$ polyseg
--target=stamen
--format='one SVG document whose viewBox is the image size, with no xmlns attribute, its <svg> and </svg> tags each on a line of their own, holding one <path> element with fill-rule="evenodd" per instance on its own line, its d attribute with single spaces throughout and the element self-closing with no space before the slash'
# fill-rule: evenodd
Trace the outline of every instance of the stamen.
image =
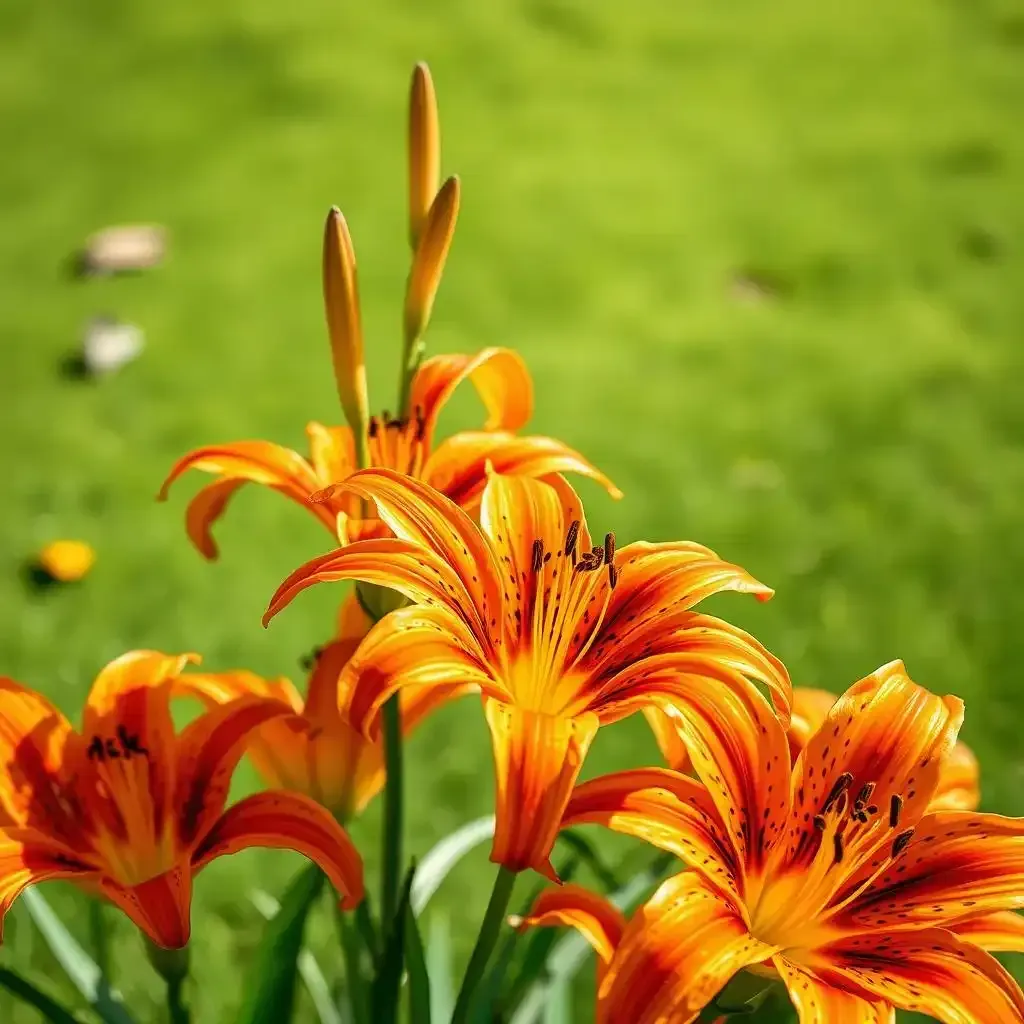
<svg viewBox="0 0 1024 1024">
<path fill-rule="evenodd" d="M 843 859 L 843 840 L 841 834 L 837 832 L 833 835 L 834 847 L 834 863 L 841 863 Z"/>
<path fill-rule="evenodd" d="M 565 544 L 565 553 L 567 557 L 572 555 L 575 551 L 581 524 L 579 520 L 574 520 L 570 525 L 567 532 Z"/>
<path fill-rule="evenodd" d="M 539 539 L 533 541 L 532 554 L 532 571 L 535 573 L 539 572 L 543 563 L 543 542 Z"/>
<path fill-rule="evenodd" d="M 376 416 L 371 416 L 368 423 L 368 434 L 369 438 L 376 438 L 379 432 L 380 425 Z"/>
<path fill-rule="evenodd" d="M 603 561 L 605 549 L 601 546 L 594 546 L 591 550 L 590 555 L 592 559 L 596 559 L 596 563 L 595 568 L 600 566 Z"/>
<path fill-rule="evenodd" d="M 897 836 L 892 845 L 891 857 L 895 859 L 904 851 L 909 844 L 914 834 L 914 829 L 909 829 Z"/>
<path fill-rule="evenodd" d="M 897 794 L 893 794 L 891 798 L 890 805 L 889 821 L 890 827 L 894 828 L 898 826 L 901 811 L 903 804 L 903 798 Z"/>
<path fill-rule="evenodd" d="M 828 795 L 822 808 L 822 813 L 827 814 L 836 802 L 845 792 L 853 782 L 853 775 L 849 772 L 844 772 L 835 781 Z"/>
<path fill-rule="evenodd" d="M 863 785 L 855 801 L 854 806 L 855 811 L 861 811 L 867 804 L 875 788 L 875 783 L 869 782 Z"/>
<path fill-rule="evenodd" d="M 816 815 L 813 819 L 813 824 L 816 830 L 824 832 L 826 826 L 826 820 L 824 816 L 820 815 Z"/>
<path fill-rule="evenodd" d="M 611 589 L 615 589 L 619 575 L 619 571 L 617 567 L 613 565 L 608 565 L 609 585 Z"/>
<path fill-rule="evenodd" d="M 603 552 L 604 560 L 609 566 L 612 564 L 615 552 L 615 538 L 614 533 L 610 532 L 605 535 Z"/>
</svg>

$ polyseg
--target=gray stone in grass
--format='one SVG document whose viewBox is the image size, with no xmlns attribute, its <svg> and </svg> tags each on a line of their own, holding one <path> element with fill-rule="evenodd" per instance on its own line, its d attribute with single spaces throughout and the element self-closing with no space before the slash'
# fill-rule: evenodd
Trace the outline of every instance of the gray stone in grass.
<svg viewBox="0 0 1024 1024">
<path fill-rule="evenodd" d="M 161 263 L 166 251 L 166 231 L 161 225 L 134 224 L 109 227 L 97 232 L 89 237 L 80 255 L 80 272 L 86 275 L 106 275 L 150 269 Z"/>
<path fill-rule="evenodd" d="M 143 331 L 138 326 L 118 321 L 112 317 L 96 316 L 86 324 L 82 344 L 82 364 L 89 375 L 100 375 L 112 372 L 135 359 L 141 353 L 144 343 Z"/>
</svg>

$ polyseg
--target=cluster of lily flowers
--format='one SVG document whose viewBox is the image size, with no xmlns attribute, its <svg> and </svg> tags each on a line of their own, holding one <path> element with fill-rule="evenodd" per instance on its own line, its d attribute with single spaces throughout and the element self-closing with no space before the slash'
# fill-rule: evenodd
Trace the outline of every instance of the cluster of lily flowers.
<svg viewBox="0 0 1024 1024">
<path fill-rule="evenodd" d="M 178 949 L 189 943 L 192 879 L 213 859 L 252 846 L 295 849 L 319 865 L 349 911 L 365 900 L 362 860 L 344 826 L 385 790 L 382 928 L 401 910 L 401 738 L 442 703 L 475 693 L 492 740 L 495 772 L 494 889 L 451 1020 L 464 1022 L 501 929 L 570 925 L 597 952 L 596 1020 L 611 1024 L 681 1023 L 727 1016 L 729 988 L 741 974 L 755 989 L 784 988 L 802 1024 L 883 1024 L 904 1008 L 953 1024 L 1024 1022 L 1024 993 L 991 952 L 1024 949 L 1024 820 L 978 812 L 978 764 L 957 738 L 964 705 L 914 683 L 899 660 L 882 667 L 840 694 L 793 687 L 785 666 L 750 634 L 696 608 L 706 597 L 730 590 L 767 600 L 773 592 L 740 567 L 693 541 L 617 544 L 613 534 L 593 534 L 567 474 L 587 477 L 618 498 L 616 487 L 582 455 L 553 438 L 520 434 L 532 412 L 531 379 L 519 355 L 503 348 L 425 358 L 423 339 L 457 219 L 459 178 L 439 182 L 439 133 L 433 85 L 423 64 L 413 75 L 409 136 L 411 268 L 407 284 L 398 416 L 369 414 L 354 250 L 344 217 L 332 208 L 323 240 L 323 284 L 334 371 L 347 426 L 308 425 L 309 457 L 264 440 L 215 445 L 190 452 L 173 467 L 161 493 L 190 468 L 215 476 L 187 505 L 187 534 L 205 558 L 217 557 L 211 530 L 243 483 L 256 483 L 283 493 L 320 521 L 338 546 L 294 570 L 271 599 L 264 624 L 313 584 L 355 581 L 338 614 L 336 631 L 317 651 L 304 694 L 287 679 L 266 679 L 248 671 L 200 672 L 196 655 L 133 650 L 106 666 L 94 681 L 79 731 L 41 693 L 8 679 L 0 682 L 0 916 L 30 884 L 65 878 L 117 905 L 157 948 Z M 603 895 L 559 880 L 550 856 L 561 831 L 593 824 L 642 840 L 678 859 L 678 870 L 628 917 Z M 647 717 L 665 762 L 578 782 L 597 729 L 640 711 Z M 437 417 L 454 390 L 468 380 L 488 412 L 484 428 L 436 439 Z M 527 914 L 507 917 L 512 884 L 525 871 L 550 879 Z M 232 772 L 247 754 L 267 788 L 227 807 Z M 172 700 L 198 697 L 205 710 L 180 732 L 171 719 Z"/>
</svg>

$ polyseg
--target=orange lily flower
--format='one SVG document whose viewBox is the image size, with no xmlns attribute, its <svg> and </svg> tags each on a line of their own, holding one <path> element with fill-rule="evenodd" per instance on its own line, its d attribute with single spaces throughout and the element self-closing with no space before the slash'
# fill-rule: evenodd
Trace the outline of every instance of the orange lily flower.
<svg viewBox="0 0 1024 1024">
<path fill-rule="evenodd" d="M 460 190 L 457 176 L 439 185 L 439 130 L 435 92 L 427 66 L 419 63 L 414 70 L 410 95 L 409 148 L 409 224 L 413 255 L 405 299 L 401 405 L 398 416 L 369 417 L 363 338 L 354 249 L 344 217 L 336 208 L 328 214 L 323 243 L 323 289 L 333 365 L 339 397 L 349 426 L 329 427 L 313 421 L 306 426 L 310 457 L 268 441 L 245 441 L 203 447 L 188 453 L 173 466 L 158 495 L 165 500 L 171 483 L 191 468 L 218 476 L 218 480 L 201 489 L 188 506 L 185 526 L 194 545 L 208 560 L 218 556 L 211 529 L 238 488 L 249 481 L 276 489 L 312 512 L 342 542 L 386 534 L 381 521 L 364 518 L 360 500 L 336 487 L 360 467 L 383 467 L 423 479 L 469 511 L 476 511 L 485 482 L 488 463 L 500 472 L 538 477 L 574 471 L 597 480 L 616 498 L 620 491 L 578 452 L 547 436 L 517 436 L 532 414 L 532 382 L 522 358 L 507 348 L 487 348 L 473 355 L 441 355 L 422 362 L 423 340 L 457 220 Z M 488 414 L 483 430 L 461 432 L 435 445 L 435 430 L 440 413 L 457 386 L 467 378 L 475 387 Z"/>
<path fill-rule="evenodd" d="M 574 471 L 597 480 L 616 498 L 622 493 L 582 455 L 552 438 L 514 434 L 528 420 L 532 409 L 532 384 L 522 359 L 509 349 L 490 348 L 472 356 L 444 355 L 425 360 L 414 377 L 410 403 L 416 414 L 410 419 L 370 418 L 367 438 L 370 464 L 421 478 L 468 510 L 475 510 L 482 495 L 488 462 L 499 472 L 537 476 Z M 195 547 L 209 560 L 219 553 L 211 531 L 237 489 L 249 481 L 277 490 L 311 512 L 342 542 L 387 533 L 379 519 L 364 519 L 359 498 L 335 486 L 357 470 L 352 428 L 327 427 L 315 422 L 306 426 L 310 447 L 309 459 L 290 449 L 265 441 L 247 441 L 198 448 L 177 461 L 160 491 L 160 500 L 166 499 L 171 484 L 190 468 L 217 475 L 218 480 L 202 488 L 189 503 L 186 514 L 186 530 Z M 484 430 L 459 432 L 434 447 L 434 434 L 438 417 L 456 387 L 468 378 L 476 387 L 489 413 Z"/>
<path fill-rule="evenodd" d="M 943 762 L 940 777 L 928 810 L 976 810 L 980 802 L 979 771 L 977 760 L 965 743 L 958 741 Z M 820 689 L 797 687 L 793 690 L 792 715 L 788 732 L 791 761 L 795 761 L 810 739 L 821 727 L 837 699 L 834 693 Z M 675 725 L 672 715 L 655 708 L 645 712 L 666 763 L 678 772 L 690 771 L 690 761 L 684 738 Z"/>
<path fill-rule="evenodd" d="M 627 931 L 605 969 L 600 998 L 610 1009 L 607 1020 L 691 1022 L 736 972 L 745 969 L 782 978 L 804 1024 L 893 1021 L 893 1007 L 925 1013 L 949 1024 L 1000 1024 L 1024 1020 L 1024 994 L 1000 964 L 971 939 L 971 924 L 1024 905 L 1024 821 L 990 814 L 928 809 L 962 721 L 963 705 L 956 697 L 937 697 L 912 682 L 896 661 L 853 686 L 836 701 L 791 768 L 787 732 L 762 695 L 725 679 L 717 706 L 701 696 L 676 698 L 674 714 L 701 782 L 670 769 L 649 769 L 612 774 L 577 787 L 562 824 L 600 823 L 676 853 L 693 870 L 666 883 Z"/>
<path fill-rule="evenodd" d="M 331 811 L 341 822 L 361 812 L 382 787 L 386 776 L 382 738 L 367 739 L 352 723 L 350 713 L 352 690 L 343 671 L 372 624 L 353 594 L 342 605 L 341 635 L 317 653 L 305 700 L 287 678 L 268 680 L 248 671 L 182 674 L 175 685 L 179 693 L 196 696 L 213 707 L 248 697 L 259 697 L 275 702 L 292 717 L 272 719 L 247 735 L 246 752 L 267 787 L 304 793 Z M 408 734 L 437 704 L 468 692 L 472 687 L 457 685 L 449 687 L 414 687 L 402 693 L 402 730 Z"/>
<path fill-rule="evenodd" d="M 372 501 L 395 538 L 361 541 L 306 563 L 281 584 L 264 621 L 313 583 L 350 578 L 395 589 L 415 603 L 388 614 L 374 627 L 351 662 L 353 719 L 361 728 L 376 727 L 377 711 L 391 694 L 409 685 L 446 686 L 455 680 L 479 685 L 493 744 L 497 783 L 497 825 L 491 859 L 515 872 L 530 867 L 554 878 L 549 856 L 564 809 L 598 725 L 623 718 L 649 704 L 673 700 L 680 694 L 701 694 L 715 706 L 723 679 L 754 689 L 748 678 L 768 686 L 783 714 L 788 714 L 790 683 L 784 667 L 748 634 L 718 619 L 692 611 L 700 599 L 731 589 L 767 599 L 773 591 L 695 543 L 631 544 L 617 552 L 613 534 L 593 548 L 579 498 L 560 476 L 548 482 L 491 474 L 483 494 L 480 527 L 449 499 L 418 481 L 379 469 L 356 474 L 346 485 L 354 495 Z"/>
<path fill-rule="evenodd" d="M 320 865 L 350 908 L 363 897 L 362 863 L 348 836 L 327 811 L 308 798 L 293 793 L 267 792 L 248 797 L 225 810 L 230 781 L 250 731 L 284 713 L 277 703 L 261 700 L 238 701 L 207 713 L 176 735 L 169 708 L 173 682 L 194 655 L 171 656 L 151 651 L 131 651 L 101 670 L 86 701 L 82 732 L 76 732 L 62 714 L 40 694 L 9 679 L 0 679 L 0 922 L 15 899 L 27 886 L 50 879 L 67 878 L 115 903 L 159 946 L 180 948 L 189 942 L 192 877 L 215 858 L 254 846 L 295 849 Z"/>
</svg>

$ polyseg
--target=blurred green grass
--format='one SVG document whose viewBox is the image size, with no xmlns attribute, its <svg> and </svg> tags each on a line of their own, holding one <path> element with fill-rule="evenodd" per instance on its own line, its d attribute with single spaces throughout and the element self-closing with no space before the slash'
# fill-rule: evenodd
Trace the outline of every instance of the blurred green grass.
<svg viewBox="0 0 1024 1024">
<path fill-rule="evenodd" d="M 441 100 L 445 170 L 463 175 L 464 207 L 429 341 L 433 352 L 505 344 L 522 350 L 537 380 L 536 431 L 560 436 L 600 463 L 628 494 L 620 505 L 585 487 L 591 523 L 625 539 L 691 537 L 709 544 L 778 588 L 768 607 L 735 598 L 715 605 L 786 659 L 796 683 L 838 689 L 895 656 L 923 683 L 968 699 L 965 737 L 981 756 L 986 808 L 1024 813 L 1020 710 L 1024 466 L 1020 328 L 1024 318 L 1024 135 L 1024 15 L 1017 0 L 911 0 L 841 8 L 806 1 L 664 4 L 651 0 L 329 4 L 322 0 L 137 3 L 9 0 L 0 10 L 0 293 L 0 467 L 5 522 L 0 551 L 0 670 L 48 692 L 73 714 L 98 667 L 129 647 L 200 650 L 207 666 L 299 675 L 298 659 L 325 631 L 338 589 L 308 594 L 264 633 L 258 619 L 279 579 L 327 542 L 314 521 L 272 493 L 243 493 L 221 528 L 222 560 L 209 566 L 189 548 L 182 527 L 185 484 L 165 507 L 152 498 L 172 459 L 198 443 L 260 436 L 299 446 L 306 419 L 338 421 L 318 291 L 319 230 L 328 204 L 344 207 L 358 251 L 375 405 L 392 403 L 405 257 L 403 140 L 407 75 L 415 59 L 430 60 Z M 226 1019 L 260 928 L 244 894 L 255 884 L 279 892 L 298 862 L 285 854 L 248 853 L 218 864 L 198 880 L 194 922 L 198 1022 Z M 429 721 L 411 744 L 410 849 L 415 852 L 491 804 L 489 752 L 478 706 L 466 701 Z M 71 282 L 63 262 L 96 227 L 136 219 L 162 221 L 173 233 L 167 266 L 138 278 Z M 143 325 L 149 346 L 139 363 L 96 385 L 61 375 L 86 317 L 107 311 Z M 99 564 L 83 585 L 38 593 L 25 586 L 24 559 L 55 536 L 78 536 L 96 545 Z M 159 990 L 127 924 L 112 924 L 122 989 L 155 1020 Z M 443 893 L 465 950 L 491 876 L 481 855 Z M 590 774 L 653 756 L 643 725 L 636 719 L 603 733 L 587 766 Z M 5 960 L 51 965 L 16 919 Z M 354 828 L 374 870 L 376 813 Z M 311 936 L 325 950 L 331 935 L 326 915 Z M 70 893 L 47 888 L 65 910 L 82 907 Z M 478 415 L 467 400 L 457 410 L 468 425 Z"/>
</svg>

